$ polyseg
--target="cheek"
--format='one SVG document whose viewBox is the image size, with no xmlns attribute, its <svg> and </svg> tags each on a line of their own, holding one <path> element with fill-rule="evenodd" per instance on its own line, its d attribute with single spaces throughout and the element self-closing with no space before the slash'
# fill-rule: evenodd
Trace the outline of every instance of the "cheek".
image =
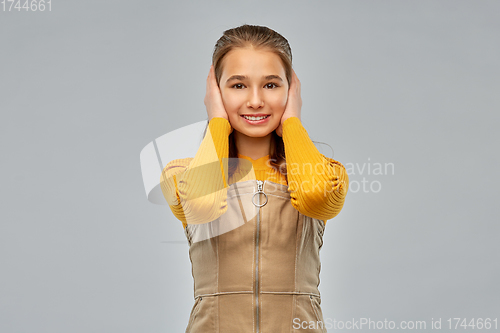
<svg viewBox="0 0 500 333">
<path fill-rule="evenodd" d="M 287 94 L 285 93 L 283 94 L 281 94 L 274 96 L 273 97 L 270 101 L 271 104 L 274 110 L 282 112 L 284 112 L 287 102 Z"/>
<path fill-rule="evenodd" d="M 233 115 L 237 114 L 239 107 L 240 107 L 238 99 L 234 94 L 229 93 L 225 93 L 224 95 L 223 93 L 222 99 L 225 109 L 229 116 L 233 116 Z"/>
</svg>

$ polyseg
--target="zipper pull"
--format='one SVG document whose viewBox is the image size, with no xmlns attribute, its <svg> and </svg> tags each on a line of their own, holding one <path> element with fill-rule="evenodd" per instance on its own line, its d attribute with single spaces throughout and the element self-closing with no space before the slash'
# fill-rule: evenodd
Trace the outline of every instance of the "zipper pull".
<svg viewBox="0 0 500 333">
<path fill-rule="evenodd" d="M 259 180 L 257 180 L 258 190 L 258 192 L 262 192 L 263 194 L 263 181 Z"/>
<path fill-rule="evenodd" d="M 264 182 L 260 180 L 257 180 L 257 192 L 255 192 L 252 198 L 252 202 L 255 206 L 260 207 L 261 207 L 267 204 L 268 200 L 267 194 L 264 192 L 263 191 L 263 186 Z M 265 202 L 262 204 L 256 204 L 254 201 L 254 197 L 259 194 L 264 194 L 265 196 Z"/>
</svg>

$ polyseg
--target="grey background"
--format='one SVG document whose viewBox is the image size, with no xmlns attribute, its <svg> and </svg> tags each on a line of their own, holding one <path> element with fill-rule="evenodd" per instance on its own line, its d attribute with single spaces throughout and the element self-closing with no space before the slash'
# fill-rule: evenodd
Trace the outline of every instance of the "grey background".
<svg viewBox="0 0 500 333">
<path fill-rule="evenodd" d="M 350 174 L 351 182 L 380 182 L 381 191 L 349 192 L 343 211 L 326 225 L 322 259 L 321 285 L 323 316 L 338 320 L 425 320 L 429 332 L 431 319 L 442 318 L 444 332 L 447 318 L 500 318 L 499 281 L 498 167 L 499 115 L 500 1 L 272 1 L 233 2 L 113 1 L 54 1 L 51 12 L 0 12 L 0 96 L 2 157 L 0 247 L 0 332 L 86 332 L 184 332 L 193 302 L 193 280 L 183 228 L 167 207 L 148 203 L 140 174 L 139 153 L 146 144 L 165 133 L 207 118 L 203 102 L 213 46 L 224 30 L 246 23 L 268 26 L 283 34 L 291 44 L 295 69 L 302 85 L 302 122 L 313 140 L 329 143 L 335 150 L 334 158 L 345 164 L 394 163 L 394 174 L 376 175 L 356 171 Z"/>
</svg>

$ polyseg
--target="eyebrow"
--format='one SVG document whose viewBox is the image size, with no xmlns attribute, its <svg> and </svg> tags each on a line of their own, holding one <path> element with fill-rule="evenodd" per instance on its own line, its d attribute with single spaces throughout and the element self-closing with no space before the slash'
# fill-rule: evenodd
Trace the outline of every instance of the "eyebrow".
<svg viewBox="0 0 500 333">
<path fill-rule="evenodd" d="M 233 80 L 239 80 L 243 81 L 247 79 L 249 77 L 242 75 L 233 75 L 227 79 L 226 83 Z M 280 76 L 276 75 L 270 75 L 262 77 L 266 80 L 268 80 L 277 79 L 283 82 L 283 80 Z"/>
</svg>

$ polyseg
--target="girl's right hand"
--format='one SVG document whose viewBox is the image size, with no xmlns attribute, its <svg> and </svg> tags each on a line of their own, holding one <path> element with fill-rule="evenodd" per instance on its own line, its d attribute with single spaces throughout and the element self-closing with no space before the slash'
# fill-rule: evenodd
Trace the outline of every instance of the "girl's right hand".
<svg viewBox="0 0 500 333">
<path fill-rule="evenodd" d="M 216 80 L 215 73 L 213 65 L 211 65 L 208 77 L 207 78 L 206 91 L 206 95 L 204 101 L 207 111 L 209 121 L 215 117 L 220 117 L 224 118 L 228 121 L 228 116 L 223 103 L 221 93 Z"/>
</svg>

